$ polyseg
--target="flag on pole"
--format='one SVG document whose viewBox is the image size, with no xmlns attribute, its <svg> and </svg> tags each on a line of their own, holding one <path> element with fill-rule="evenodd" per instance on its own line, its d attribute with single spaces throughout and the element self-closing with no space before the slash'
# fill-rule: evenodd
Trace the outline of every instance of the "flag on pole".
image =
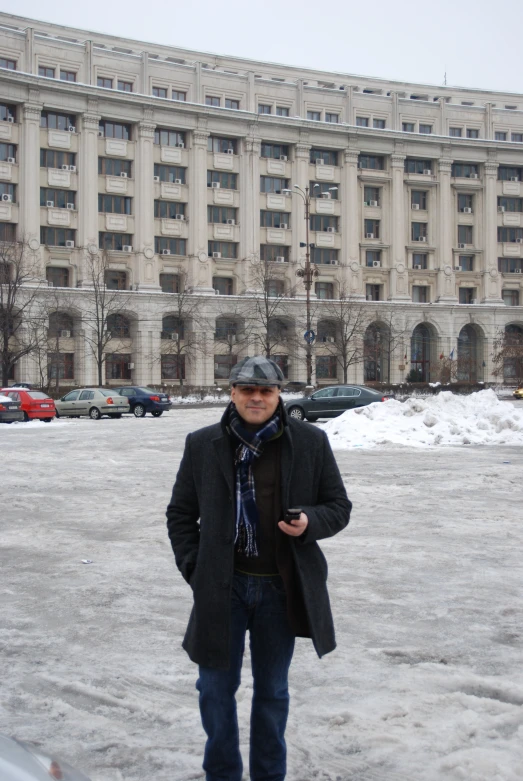
<svg viewBox="0 0 523 781">
<path fill-rule="evenodd" d="M 454 349 L 453 347 L 449 355 L 450 360 L 453 360 L 454 356 Z"/>
</svg>

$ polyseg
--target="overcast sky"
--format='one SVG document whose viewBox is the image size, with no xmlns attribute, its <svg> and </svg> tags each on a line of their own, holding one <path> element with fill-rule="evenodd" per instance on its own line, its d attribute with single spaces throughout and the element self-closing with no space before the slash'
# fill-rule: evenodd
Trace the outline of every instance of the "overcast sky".
<svg viewBox="0 0 523 781">
<path fill-rule="evenodd" d="M 139 2 L 135 0 L 89 0 L 85 2 L 58 0 L 4 0 L 0 7 L 4 12 L 157 43 L 177 45 L 192 49 L 341 72 L 442 85 L 446 71 L 448 85 L 522 92 L 521 30 L 523 26 L 523 0 L 506 0 L 498 4 L 488 0 L 333 0 L 286 0 L 260 0 L 255 3 L 244 0 L 200 0 Z"/>
</svg>

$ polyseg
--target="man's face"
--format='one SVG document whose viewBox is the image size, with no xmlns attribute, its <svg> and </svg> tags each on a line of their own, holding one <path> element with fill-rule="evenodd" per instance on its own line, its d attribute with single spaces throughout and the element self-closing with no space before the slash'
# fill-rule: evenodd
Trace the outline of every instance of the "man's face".
<svg viewBox="0 0 523 781">
<path fill-rule="evenodd" d="M 237 385 L 231 389 L 231 399 L 234 403 L 239 414 L 247 424 L 260 425 L 266 422 L 274 413 L 278 405 L 280 394 L 280 389 L 276 386 L 249 386 Z"/>
</svg>

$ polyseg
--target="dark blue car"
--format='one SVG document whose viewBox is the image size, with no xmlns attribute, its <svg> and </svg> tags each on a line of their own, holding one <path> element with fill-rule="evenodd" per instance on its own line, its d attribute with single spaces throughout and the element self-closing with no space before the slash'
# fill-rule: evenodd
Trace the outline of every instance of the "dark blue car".
<svg viewBox="0 0 523 781">
<path fill-rule="evenodd" d="M 116 393 L 127 398 L 130 405 L 130 412 L 139 418 L 145 416 L 148 411 L 155 417 L 160 417 L 164 411 L 169 410 L 172 406 L 169 398 L 166 394 L 146 387 L 134 386 L 125 386 L 120 388 L 114 389 Z"/>
</svg>

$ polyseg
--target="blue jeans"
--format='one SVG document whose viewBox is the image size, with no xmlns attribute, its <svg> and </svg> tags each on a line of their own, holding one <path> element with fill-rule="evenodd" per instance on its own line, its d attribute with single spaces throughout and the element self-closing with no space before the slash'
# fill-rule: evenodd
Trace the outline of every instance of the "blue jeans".
<svg viewBox="0 0 523 781">
<path fill-rule="evenodd" d="M 207 781 L 241 781 L 243 766 L 239 744 L 239 735 L 235 694 L 240 685 L 242 661 L 245 645 L 245 634 L 249 629 L 253 682 L 253 692 L 250 731 L 250 781 L 284 781 L 286 773 L 286 745 L 284 737 L 289 707 L 288 673 L 294 649 L 295 636 L 289 625 L 286 608 L 286 593 L 280 576 L 252 576 L 234 573 L 231 606 L 231 653 L 229 670 L 219 670 L 200 666 L 197 685 L 202 723 L 207 736 L 203 766 Z"/>
</svg>

